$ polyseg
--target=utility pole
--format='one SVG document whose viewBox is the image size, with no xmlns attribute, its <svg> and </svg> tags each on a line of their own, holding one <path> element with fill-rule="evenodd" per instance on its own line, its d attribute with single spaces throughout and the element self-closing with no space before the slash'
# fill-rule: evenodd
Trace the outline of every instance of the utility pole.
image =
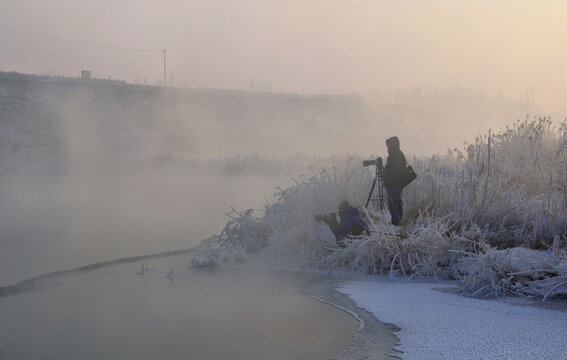
<svg viewBox="0 0 567 360">
<path fill-rule="evenodd" d="M 163 49 L 163 69 L 164 87 L 167 87 L 166 74 L 166 49 Z"/>
</svg>

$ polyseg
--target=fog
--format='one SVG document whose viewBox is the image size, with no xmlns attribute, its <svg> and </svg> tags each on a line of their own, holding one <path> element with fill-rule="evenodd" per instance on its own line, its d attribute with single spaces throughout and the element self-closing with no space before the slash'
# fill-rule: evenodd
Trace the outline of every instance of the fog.
<svg viewBox="0 0 567 360">
<path fill-rule="evenodd" d="M 309 100 L 299 106 L 281 106 L 298 99 L 259 97 L 229 92 L 191 92 L 106 83 L 92 84 L 60 81 L 0 79 L 1 150 L 0 158 L 0 288 L 36 276 L 108 260 L 194 247 L 202 240 L 222 230 L 232 206 L 240 210 L 252 208 L 261 216 L 264 203 L 271 200 L 277 185 L 285 187 L 316 158 L 286 150 L 277 158 L 277 149 L 285 149 L 293 142 L 289 124 L 279 129 L 291 137 L 273 142 L 272 152 L 253 154 L 255 138 L 262 144 L 270 144 L 270 131 L 253 126 L 265 120 L 259 115 L 273 108 L 277 116 L 294 115 L 293 122 L 301 121 L 301 113 L 314 111 L 328 118 L 326 107 L 341 108 L 344 102 Z M 154 358 L 236 358 L 288 358 L 290 343 L 297 358 L 324 358 L 338 352 L 346 345 L 357 324 L 350 316 L 306 297 L 298 291 L 309 279 L 254 273 L 187 271 L 190 255 L 143 263 L 150 269 L 146 275 L 137 275 L 141 264 L 107 267 L 91 273 L 72 273 L 68 276 L 44 276 L 33 293 L 1 292 L 3 325 L 0 329 L 0 357 L 74 358 L 83 356 Z M 170 268 L 175 270 L 174 281 L 164 276 Z"/>
<path fill-rule="evenodd" d="M 278 186 L 284 188 L 292 184 L 292 178 L 310 174 L 312 168 L 337 165 L 334 158 L 386 156 L 385 138 L 397 134 L 408 157 L 444 152 L 448 148 L 460 148 L 491 127 L 503 126 L 537 107 L 532 101 L 514 102 L 459 88 L 439 89 L 424 87 L 395 92 L 372 92 L 366 96 L 306 95 L 203 89 L 166 88 L 109 82 L 88 83 L 70 79 L 3 74 L 0 80 L 1 116 L 0 186 L 2 234 L 2 283 L 6 284 L 39 274 L 120 257 L 192 247 L 202 240 L 220 232 L 228 219 L 225 215 L 233 207 L 239 210 L 254 208 L 260 216 L 264 204 L 271 201 Z"/>
<path fill-rule="evenodd" d="M 405 88 L 423 84 L 445 87 L 459 85 L 466 88 L 481 89 L 490 94 L 521 98 L 529 88 L 546 112 L 566 113 L 567 81 L 563 66 L 567 61 L 567 26 L 563 20 L 567 12 L 567 5 L 562 0 L 551 0 L 544 3 L 523 0 L 454 2 L 447 0 L 393 2 L 362 0 L 351 1 L 245 0 L 236 2 L 199 0 L 186 1 L 170 0 L 161 2 L 64 0 L 45 2 L 23 0 L 0 3 L 3 28 L 69 40 L 129 48 L 168 51 L 168 81 L 178 86 L 265 90 L 303 93 L 344 92 Z M 76 76 L 84 69 L 92 70 L 94 76 L 152 83 L 163 78 L 162 54 L 119 51 L 0 31 L 0 69 L 38 73 L 51 72 Z"/>
<path fill-rule="evenodd" d="M 122 88 L 75 88 L 67 84 L 44 87 L 37 83 L 30 89 L 9 85 L 10 94 L 3 99 L 11 105 L 3 108 L 11 133 L 4 132 L 0 182 L 2 237 L 1 249 L 3 260 L 1 264 L 2 283 L 6 284 L 34 275 L 121 257 L 192 247 L 202 240 L 220 232 L 228 219 L 224 214 L 233 206 L 240 210 L 249 208 L 262 209 L 262 204 L 271 199 L 277 185 L 286 185 L 300 168 L 290 161 L 288 167 L 281 161 L 274 165 L 271 160 L 252 157 L 224 159 L 219 157 L 208 160 L 198 157 L 207 151 L 207 140 L 213 142 L 215 136 L 230 136 L 224 132 L 213 132 L 210 128 L 198 130 L 178 128 L 184 124 L 176 122 L 178 114 L 160 113 L 164 96 L 160 91 L 149 95 L 143 90 L 130 92 Z"/>
<path fill-rule="evenodd" d="M 437 154 L 473 142 L 475 137 L 526 116 L 550 116 L 561 122 L 567 113 L 567 80 L 563 67 L 567 60 L 567 5 L 561 1 L 538 3 L 526 0 L 452 2 L 447 0 L 390 2 L 363 0 L 298 1 L 264 0 L 224 1 L 210 0 L 146 2 L 132 1 L 24 1 L 0 2 L 0 252 L 0 287 L 37 275 L 111 259 L 193 247 L 202 240 L 222 230 L 231 207 L 241 210 L 252 208 L 261 216 L 264 203 L 271 201 L 276 188 L 289 186 L 294 178 L 321 166 L 334 166 L 336 158 L 386 156 L 385 138 L 398 134 L 407 157 Z M 53 305 L 62 298 L 80 302 L 81 285 L 46 298 Z M 91 70 L 94 78 L 125 80 L 83 82 L 77 79 L 82 70 Z M 167 87 L 163 87 L 163 49 L 167 49 Z M 38 78 L 7 74 L 11 72 L 46 75 Z M 63 323 L 66 333 L 81 326 Z M 50 314 L 32 312 L 35 321 Z M 117 327 L 113 329 L 124 335 L 131 329 Z M 131 291 L 120 302 L 132 301 Z M 34 298 L 25 313 L 38 304 Z M 101 335 L 87 333 L 82 340 Z"/>
<path fill-rule="evenodd" d="M 238 210 L 253 209 L 261 217 L 264 204 L 272 201 L 276 188 L 290 186 L 293 177 L 309 173 L 309 166 L 333 166 L 333 153 L 345 154 L 351 150 L 341 139 L 354 136 L 367 126 L 371 111 L 357 99 L 329 97 L 300 97 L 237 92 L 173 89 L 106 83 L 93 84 L 60 80 L 50 81 L 22 76 L 16 80 L 0 79 L 1 113 L 0 191 L 1 253 L 0 271 L 2 284 L 9 284 L 32 276 L 110 259 L 193 247 L 202 240 L 220 232 L 229 218 L 224 215 L 234 207 Z M 368 138 L 367 149 L 375 152 L 374 136 Z"/>
</svg>

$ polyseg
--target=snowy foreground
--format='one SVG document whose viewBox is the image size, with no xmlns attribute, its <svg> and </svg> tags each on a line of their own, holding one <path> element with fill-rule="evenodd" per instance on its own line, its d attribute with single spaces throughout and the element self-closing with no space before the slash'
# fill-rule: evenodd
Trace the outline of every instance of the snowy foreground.
<svg viewBox="0 0 567 360">
<path fill-rule="evenodd" d="M 567 359 L 567 311 L 545 309 L 499 301 L 475 299 L 439 291 L 443 289 L 450 290 L 453 286 L 441 283 L 425 283 L 393 282 L 385 277 L 374 278 L 360 281 L 348 281 L 337 290 L 349 296 L 360 307 L 370 312 L 381 322 L 394 324 L 401 329 L 397 334 L 401 345 L 395 349 L 403 351 L 401 358 L 405 360 L 416 359 L 553 359 L 562 360 Z"/>
</svg>

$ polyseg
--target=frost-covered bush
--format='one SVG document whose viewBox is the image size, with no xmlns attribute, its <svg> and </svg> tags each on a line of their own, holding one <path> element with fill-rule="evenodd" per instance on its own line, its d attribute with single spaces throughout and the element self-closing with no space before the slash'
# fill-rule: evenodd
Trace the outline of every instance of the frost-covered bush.
<svg viewBox="0 0 567 360">
<path fill-rule="evenodd" d="M 567 294 L 567 253 L 562 251 L 546 252 L 523 248 L 514 248 L 505 250 L 489 249 L 483 253 L 470 256 L 461 259 L 465 276 L 462 277 L 463 292 L 476 297 L 489 297 L 509 295 L 534 296 L 542 296 L 544 300 L 548 297 Z"/>
<path fill-rule="evenodd" d="M 409 277 L 434 277 L 438 279 L 447 279 L 456 275 L 455 265 L 461 252 L 472 252 L 478 246 L 472 241 L 464 237 L 448 233 L 446 225 L 440 222 L 418 225 L 407 235 L 400 238 L 391 232 L 391 227 L 384 225 L 376 226 L 371 235 L 351 242 L 344 250 L 338 250 L 323 258 L 317 265 L 321 267 L 348 269 L 356 273 L 380 274 L 387 272 L 392 276 L 399 275 Z"/>
<path fill-rule="evenodd" d="M 217 240 L 220 246 L 229 249 L 245 249 L 286 256 L 297 265 L 327 269 L 344 269 L 357 273 L 377 274 L 386 272 L 393 276 L 420 277 L 424 276 L 442 279 L 462 279 L 464 292 L 478 296 L 504 295 L 508 294 L 548 296 L 567 294 L 565 272 L 567 261 L 564 251 L 567 237 L 567 158 L 564 147 L 567 143 L 566 124 L 555 129 L 547 118 L 533 121 L 518 122 L 498 133 L 480 137 L 463 151 L 453 150 L 444 155 L 410 160 L 419 176 L 404 192 L 404 221 L 401 231 L 389 224 L 389 213 L 370 207 L 367 212 L 363 207 L 374 175 L 361 165 L 361 159 L 354 157 L 339 161 L 330 169 L 312 169 L 312 176 L 300 176 L 290 188 L 277 189 L 274 202 L 265 206 L 265 214 L 257 219 L 248 212 L 234 216 Z M 314 221 L 314 215 L 336 211 L 337 204 L 346 199 L 360 209 L 370 224 L 371 235 L 354 238 L 345 249 L 336 248 L 333 236 L 325 225 Z M 526 262 L 509 260 L 518 250 L 501 250 L 520 246 L 546 250 L 537 252 L 539 267 L 525 267 Z M 547 256 L 553 247 L 555 256 Z"/>
<path fill-rule="evenodd" d="M 468 146 L 464 153 L 457 150 L 450 151 L 444 156 L 435 156 L 429 159 L 415 159 L 414 167 L 420 177 L 404 191 L 406 210 L 406 221 L 414 222 L 420 212 L 434 219 L 449 218 L 452 225 L 451 231 L 462 231 L 474 225 L 480 227 L 491 245 L 501 248 L 520 246 L 535 248 L 546 248 L 550 246 L 555 236 L 560 236 L 564 242 L 567 238 L 567 140 L 567 125 L 563 123 L 555 129 L 549 119 L 532 120 L 518 121 L 501 132 L 477 138 L 475 143 Z"/>
<path fill-rule="evenodd" d="M 240 212 L 233 208 L 230 212 L 226 214 L 231 219 L 224 228 L 220 235 L 204 240 L 201 244 L 195 255 L 190 262 L 190 267 L 203 268 L 213 268 L 223 263 L 228 263 L 232 264 L 242 262 L 246 262 L 245 256 L 246 252 L 257 252 L 264 246 L 265 240 L 267 235 L 262 223 L 259 219 L 252 217 L 252 209 Z"/>
</svg>

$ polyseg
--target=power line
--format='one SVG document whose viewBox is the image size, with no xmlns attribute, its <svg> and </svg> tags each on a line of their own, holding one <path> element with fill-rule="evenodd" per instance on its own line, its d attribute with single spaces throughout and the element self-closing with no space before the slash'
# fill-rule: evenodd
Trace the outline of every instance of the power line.
<svg viewBox="0 0 567 360">
<path fill-rule="evenodd" d="M 167 85 L 166 78 L 166 50 L 142 49 L 115 46 L 82 41 L 71 40 L 62 38 L 38 34 L 0 27 L 0 31 L 18 34 L 32 37 L 36 37 L 50 40 L 82 45 L 105 48 L 113 49 L 123 51 L 134 52 L 159 53 L 163 53 L 163 65 L 164 87 L 168 86 Z"/>
<path fill-rule="evenodd" d="M 43 35 L 27 32 L 0 27 L 1 31 L 13 33 L 28 36 L 42 38 L 50 40 L 82 45 L 98 47 L 108 48 L 126 51 L 141 52 L 152 52 L 159 53 L 163 52 L 162 50 L 146 49 L 140 49 L 114 46 L 83 41 L 79 41 L 67 39 L 60 38 L 51 36 Z"/>
<path fill-rule="evenodd" d="M 29 54 L 27 53 L 36 54 L 51 54 L 49 53 L 56 54 L 90 54 L 92 53 L 97 54 L 121 54 L 136 53 L 135 51 L 125 50 L 4 50 L 0 49 L 0 53 L 9 54 Z"/>
</svg>

